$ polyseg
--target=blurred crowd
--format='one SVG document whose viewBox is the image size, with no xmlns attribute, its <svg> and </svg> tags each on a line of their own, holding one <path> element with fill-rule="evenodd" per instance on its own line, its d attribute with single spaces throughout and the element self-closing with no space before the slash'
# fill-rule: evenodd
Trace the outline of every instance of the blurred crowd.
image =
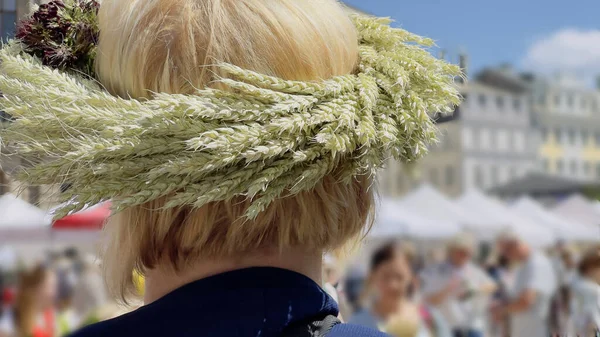
<svg viewBox="0 0 600 337">
<path fill-rule="evenodd" d="M 81 256 L 75 249 L 68 249 L 62 252 L 49 253 L 43 262 L 32 266 L 22 266 L 14 270 L 0 270 L 0 337 L 56 337 L 65 336 L 83 326 L 113 317 L 125 312 L 118 306 L 109 300 L 97 261 L 93 256 Z"/>
<path fill-rule="evenodd" d="M 505 234 L 492 246 L 483 247 L 467 235 L 461 234 L 445 244 L 443 249 L 424 250 L 409 242 L 390 242 L 374 247 L 367 264 L 344 268 L 338 260 L 330 256 L 325 257 L 323 287 L 339 304 L 343 321 L 382 330 L 396 337 L 509 337 L 596 336 L 600 323 L 600 248 L 570 246 L 560 243 L 546 251 L 535 250 L 515 235 Z M 92 257 L 81 256 L 74 250 L 67 250 L 58 254 L 50 254 L 44 262 L 32 267 L 0 271 L 0 287 L 2 294 L 0 305 L 0 337 L 63 337 L 85 325 L 114 317 L 136 307 L 121 307 L 110 301 L 105 289 L 97 260 Z M 137 283 L 141 294 L 144 282 L 140 278 Z"/>
<path fill-rule="evenodd" d="M 482 250 L 468 235 L 460 235 L 448 242 L 444 250 L 435 249 L 428 253 L 419 252 L 413 244 L 391 242 L 376 248 L 371 256 L 367 271 L 351 267 L 342 280 L 335 280 L 336 263 L 326 263 L 326 290 L 339 300 L 344 320 L 384 331 L 395 337 L 500 337 L 597 336 L 600 325 L 600 248 L 570 246 L 560 243 L 545 251 L 535 250 L 515 235 L 505 234 L 495 243 Z"/>
</svg>

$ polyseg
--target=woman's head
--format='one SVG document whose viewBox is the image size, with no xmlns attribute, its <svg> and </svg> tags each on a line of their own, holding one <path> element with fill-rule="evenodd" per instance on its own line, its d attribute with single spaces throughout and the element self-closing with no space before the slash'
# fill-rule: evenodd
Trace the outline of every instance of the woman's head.
<svg viewBox="0 0 600 337">
<path fill-rule="evenodd" d="M 583 256 L 579 263 L 578 268 L 579 272 L 581 276 L 592 280 L 600 284 L 600 249 L 597 248 L 590 251 Z"/>
<path fill-rule="evenodd" d="M 123 97 L 147 98 L 152 92 L 193 93 L 196 89 L 211 86 L 220 74 L 215 64 L 225 62 L 262 73 L 292 80 L 319 80 L 353 72 L 358 62 L 358 42 L 356 30 L 342 7 L 334 0 L 104 0 L 99 13 L 100 35 L 96 66 L 99 79 L 108 90 Z M 257 249 L 301 246 L 315 250 L 334 249 L 361 233 L 367 222 L 372 203 L 371 178 L 359 177 L 350 183 L 342 183 L 335 170 L 311 190 L 276 200 L 252 221 L 243 217 L 250 203 L 244 198 L 212 203 L 199 209 L 187 207 L 164 209 L 165 197 L 126 210 L 117 215 L 107 227 L 109 240 L 104 261 L 110 288 L 122 296 L 133 291 L 132 270 L 146 271 L 164 263 L 181 268 L 199 258 L 242 255 Z"/>
<path fill-rule="evenodd" d="M 379 300 L 390 301 L 397 301 L 407 295 L 407 290 L 412 280 L 412 272 L 406 256 L 400 246 L 394 243 L 390 243 L 383 246 L 375 251 L 371 259 L 369 279 L 370 290 L 375 291 Z"/>
<path fill-rule="evenodd" d="M 43 311 L 53 306 L 57 296 L 57 280 L 54 272 L 42 266 L 38 266 L 31 270 L 23 272 L 20 276 L 15 304 L 15 312 L 16 326 L 21 335 L 25 336 L 30 334 L 38 314 Z"/>
<path fill-rule="evenodd" d="M 460 234 L 451 240 L 447 248 L 447 255 L 450 262 L 457 267 L 461 267 L 468 263 L 472 259 L 474 243 L 470 235 L 464 234 Z"/>
</svg>

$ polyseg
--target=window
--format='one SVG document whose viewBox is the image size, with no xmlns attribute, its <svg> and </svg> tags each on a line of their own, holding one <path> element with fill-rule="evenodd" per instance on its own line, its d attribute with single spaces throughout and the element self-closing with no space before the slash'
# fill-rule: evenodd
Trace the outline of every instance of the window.
<svg viewBox="0 0 600 337">
<path fill-rule="evenodd" d="M 491 138 L 490 130 L 486 129 L 487 128 L 482 128 L 479 133 L 479 139 L 480 149 L 485 150 L 490 150 L 491 148 L 492 142 Z"/>
<path fill-rule="evenodd" d="M 504 108 L 504 97 L 500 96 L 497 96 L 496 99 L 496 103 L 497 107 L 499 110 L 503 110 Z"/>
<path fill-rule="evenodd" d="M 430 171 L 430 180 L 432 184 L 432 185 L 437 186 L 439 185 L 439 177 L 437 168 L 432 168 Z"/>
<path fill-rule="evenodd" d="M 14 37 L 16 22 L 16 0 L 1 0 L 0 15 L 0 37 L 4 43 L 10 38 Z"/>
<path fill-rule="evenodd" d="M 476 166 L 474 168 L 474 180 L 476 187 L 481 188 L 483 188 L 485 183 L 484 180 L 483 172 L 481 168 L 482 167 Z M 599 167 L 600 169 L 600 165 L 599 163 Z"/>
<path fill-rule="evenodd" d="M 473 148 L 474 143 L 473 140 L 473 133 L 471 128 L 465 127 L 462 132 L 462 138 L 463 146 L 465 149 L 469 149 Z"/>
<path fill-rule="evenodd" d="M 511 138 L 513 145 L 511 149 L 515 151 L 520 153 L 525 152 L 526 148 L 526 144 L 525 135 L 523 132 L 519 131 L 515 131 L 513 134 L 513 138 L 512 136 Z"/>
<path fill-rule="evenodd" d="M 554 97 L 554 101 L 555 105 L 559 106 L 561 103 L 561 96 L 559 95 L 555 95 Z"/>
<path fill-rule="evenodd" d="M 516 112 L 520 112 L 521 110 L 521 100 L 519 98 L 515 98 L 513 101 L 513 107 Z"/>
<path fill-rule="evenodd" d="M 550 161 L 548 159 L 544 159 L 542 164 L 543 166 L 543 171 L 545 172 L 549 172 L 550 170 Z"/>
<path fill-rule="evenodd" d="M 546 103 L 546 96 L 544 95 L 540 95 L 538 98 L 538 104 L 543 105 L 547 104 Z"/>
<path fill-rule="evenodd" d="M 443 150 L 451 150 L 453 147 L 452 138 L 449 133 L 448 130 L 442 130 L 440 133 L 440 139 L 442 140 L 440 144 L 440 148 Z"/>
<path fill-rule="evenodd" d="M 557 128 L 554 130 L 555 138 L 557 143 L 562 143 L 562 133 L 560 129 L 561 128 Z"/>
<path fill-rule="evenodd" d="M 558 159 L 556 164 L 558 173 L 564 173 L 564 164 L 563 160 Z"/>
<path fill-rule="evenodd" d="M 571 129 L 569 129 L 568 132 L 569 143 L 572 145 L 574 145 L 576 142 L 576 135 L 575 130 Z"/>
<path fill-rule="evenodd" d="M 569 94 L 568 96 L 567 103 L 568 107 L 573 107 L 574 103 L 574 96 L 573 94 Z"/>
<path fill-rule="evenodd" d="M 31 203 L 33 205 L 39 205 L 40 201 L 41 194 L 39 186 L 32 186 L 28 188 L 29 194 L 29 203 Z"/>
<path fill-rule="evenodd" d="M 509 170 L 509 181 L 515 180 L 517 177 L 517 171 L 515 167 L 510 167 Z"/>
<path fill-rule="evenodd" d="M 573 160 L 570 164 L 570 168 L 571 174 L 575 174 L 574 175 L 578 173 L 578 165 L 577 161 Z"/>
<path fill-rule="evenodd" d="M 587 101 L 585 97 L 583 98 L 582 98 L 580 103 L 582 111 L 583 110 L 585 110 L 587 106 Z"/>
<path fill-rule="evenodd" d="M 453 186 L 454 184 L 455 171 L 453 167 L 451 166 L 447 166 L 445 170 L 445 182 L 446 186 Z"/>
<path fill-rule="evenodd" d="M 584 161 L 584 173 L 587 177 L 588 176 L 591 174 L 591 170 L 592 164 L 590 162 L 586 161 L 585 163 Z"/>
<path fill-rule="evenodd" d="M 509 138 L 510 138 L 507 131 L 501 129 L 497 131 L 497 137 L 496 148 L 500 151 L 508 151 L 509 149 Z"/>
<path fill-rule="evenodd" d="M 582 142 L 584 145 L 588 143 L 589 139 L 589 134 L 587 130 L 582 130 L 581 134 Z"/>
<path fill-rule="evenodd" d="M 548 140 L 548 130 L 545 128 L 541 128 L 540 130 L 541 136 L 541 138 L 543 142 L 547 142 Z"/>
<path fill-rule="evenodd" d="M 492 186 L 496 186 L 498 184 L 499 178 L 499 172 L 497 167 L 496 166 L 492 166 L 491 169 L 491 178 Z"/>
<path fill-rule="evenodd" d="M 485 107 L 487 102 L 487 96 L 486 98 L 485 94 L 479 94 L 478 97 L 478 101 L 480 106 Z"/>
<path fill-rule="evenodd" d="M 591 110 L 594 112 L 598 111 L 598 105 L 597 100 L 593 99 L 591 101 Z"/>
</svg>

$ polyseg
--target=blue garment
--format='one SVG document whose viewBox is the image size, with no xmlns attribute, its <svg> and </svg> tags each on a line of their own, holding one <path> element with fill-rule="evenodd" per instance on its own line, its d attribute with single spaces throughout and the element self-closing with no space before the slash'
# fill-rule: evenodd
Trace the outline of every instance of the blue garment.
<svg viewBox="0 0 600 337">
<path fill-rule="evenodd" d="M 303 275 L 291 271 L 274 268 L 250 268 L 230 272 L 199 280 L 184 286 L 159 299 L 135 311 L 117 318 L 87 327 L 76 333 L 72 337 L 243 337 L 279 337 L 285 327 L 296 322 L 323 318 L 328 315 L 338 315 L 338 305 L 315 282 Z M 349 324 L 339 324 L 332 329 L 328 337 L 385 337 L 386 335 L 374 330 Z"/>
<path fill-rule="evenodd" d="M 469 330 L 457 330 L 453 331 L 453 336 L 456 337 L 484 337 L 484 336 L 483 332 L 475 330 Z"/>
</svg>

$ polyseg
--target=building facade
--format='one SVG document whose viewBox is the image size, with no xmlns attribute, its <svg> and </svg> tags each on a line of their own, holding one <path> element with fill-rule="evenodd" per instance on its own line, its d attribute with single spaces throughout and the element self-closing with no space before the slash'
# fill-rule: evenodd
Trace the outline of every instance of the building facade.
<svg viewBox="0 0 600 337">
<path fill-rule="evenodd" d="M 541 161 L 542 170 L 547 173 L 584 181 L 600 181 L 600 80 L 596 89 L 590 88 L 584 84 L 563 76 L 553 80 L 537 79 L 532 79 L 534 127 L 539 129 L 541 137 L 538 155 Z"/>
<path fill-rule="evenodd" d="M 485 70 L 467 83 L 457 83 L 464 98 L 463 102 L 456 110 L 452 120 L 439 125 L 439 143 L 431 147 L 430 154 L 422 160 L 413 168 L 403 167 L 397 163 L 390 163 L 380 183 L 382 194 L 397 196 L 402 195 L 421 183 L 428 183 L 451 196 L 457 196 L 472 188 L 487 190 L 507 183 L 524 176 L 530 172 L 539 169 L 538 151 L 539 145 L 539 133 L 532 128 L 532 116 L 530 102 L 530 89 L 527 82 L 507 68 Z M 462 68 L 466 69 L 466 58 L 462 58 Z"/>
<path fill-rule="evenodd" d="M 496 69 L 488 69 L 479 74 L 475 79 L 464 86 L 462 91 L 464 98 L 458 122 L 461 126 L 463 155 L 463 190 L 474 188 L 486 190 L 505 184 L 511 181 L 522 177 L 538 168 L 537 151 L 539 144 L 539 134 L 532 126 L 531 120 L 530 91 L 526 83 L 508 67 Z"/>
</svg>

